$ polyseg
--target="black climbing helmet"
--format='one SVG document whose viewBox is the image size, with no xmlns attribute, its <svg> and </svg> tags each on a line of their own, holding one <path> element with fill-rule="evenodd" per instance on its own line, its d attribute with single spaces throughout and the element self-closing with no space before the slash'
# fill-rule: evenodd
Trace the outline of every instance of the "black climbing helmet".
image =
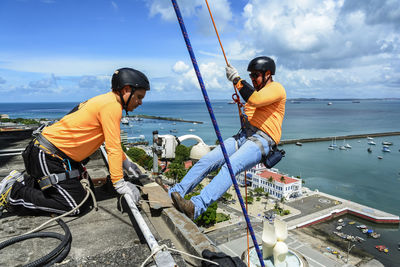
<svg viewBox="0 0 400 267">
<path fill-rule="evenodd" d="M 124 87 L 127 85 L 131 86 L 133 90 L 141 88 L 141 89 L 150 90 L 150 86 L 148 78 L 141 72 L 137 70 L 130 68 L 121 68 L 117 70 L 113 74 L 111 83 L 113 91 L 119 91 Z"/>
<path fill-rule="evenodd" d="M 264 72 L 270 71 L 271 73 L 271 75 L 275 75 L 275 71 L 276 67 L 274 60 L 270 58 L 265 56 L 260 56 L 262 57 L 257 57 L 250 61 L 250 62 L 247 69 L 250 72 L 261 72 L 266 73 Z"/>
<path fill-rule="evenodd" d="M 145 75 L 141 72 L 137 70 L 130 68 L 122 68 L 115 71 L 112 77 L 111 85 L 113 91 L 118 92 L 120 97 L 122 106 L 128 116 L 128 105 L 136 89 L 141 89 L 150 90 L 150 86 L 149 81 Z M 131 86 L 132 89 L 129 96 L 127 101 L 124 100 L 121 89 L 128 85 Z"/>
</svg>

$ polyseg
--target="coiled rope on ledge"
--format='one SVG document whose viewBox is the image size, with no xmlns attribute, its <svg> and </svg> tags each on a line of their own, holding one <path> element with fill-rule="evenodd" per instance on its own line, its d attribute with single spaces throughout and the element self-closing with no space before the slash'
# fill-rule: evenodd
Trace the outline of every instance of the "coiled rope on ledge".
<svg viewBox="0 0 400 267">
<path fill-rule="evenodd" d="M 259 259 L 262 267 L 266 267 L 265 266 L 262 255 L 259 247 L 246 209 L 234 174 L 232 168 L 221 134 L 215 117 L 213 111 L 206 89 L 193 51 L 184 23 L 179 7 L 176 0 L 171 0 L 173 6 L 181 29 L 182 34 L 184 38 L 192 63 L 195 70 L 202 93 L 212 122 L 223 153 L 231 178 L 233 184 L 237 195 L 248 227 Z"/>
</svg>

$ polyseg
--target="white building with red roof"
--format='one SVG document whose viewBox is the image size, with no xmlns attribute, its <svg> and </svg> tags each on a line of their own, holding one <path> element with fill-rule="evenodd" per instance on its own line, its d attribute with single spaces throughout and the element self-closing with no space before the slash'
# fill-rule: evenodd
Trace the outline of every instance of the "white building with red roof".
<svg viewBox="0 0 400 267">
<path fill-rule="evenodd" d="M 302 180 L 299 178 L 290 177 L 286 175 L 280 174 L 277 169 L 269 169 L 265 168 L 263 164 L 257 164 L 256 166 L 246 172 L 247 177 L 246 178 L 248 186 L 250 186 L 254 189 L 260 187 L 264 189 L 264 191 L 269 193 L 269 197 L 280 199 L 283 197 L 286 199 L 294 198 L 300 196 L 301 196 L 302 186 Z M 240 185 L 245 185 L 244 171 L 235 177 Z"/>
</svg>

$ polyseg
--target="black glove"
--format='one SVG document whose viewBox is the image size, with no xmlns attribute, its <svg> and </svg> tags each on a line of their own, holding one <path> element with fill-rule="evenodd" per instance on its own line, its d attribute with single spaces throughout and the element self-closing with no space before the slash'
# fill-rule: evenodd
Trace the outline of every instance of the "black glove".
<svg viewBox="0 0 400 267">
<path fill-rule="evenodd" d="M 211 251 L 207 249 L 202 252 L 202 257 L 209 260 L 213 261 L 219 264 L 219 266 L 228 267 L 246 267 L 246 264 L 238 257 L 232 257 L 224 253 L 220 252 L 211 252 Z M 202 261 L 202 267 L 208 267 L 217 266 L 217 265 L 204 261 Z"/>
</svg>

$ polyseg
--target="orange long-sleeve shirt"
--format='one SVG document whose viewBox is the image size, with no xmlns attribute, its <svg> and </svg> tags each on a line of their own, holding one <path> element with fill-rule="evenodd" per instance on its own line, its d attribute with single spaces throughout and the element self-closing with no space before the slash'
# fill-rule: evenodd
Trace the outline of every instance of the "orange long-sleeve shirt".
<svg viewBox="0 0 400 267">
<path fill-rule="evenodd" d="M 286 94 L 284 87 L 279 82 L 271 82 L 258 91 L 253 92 L 245 105 L 245 113 L 248 117 L 250 124 L 265 132 L 274 140 L 277 145 L 280 142 L 282 130 L 282 124 L 285 112 Z"/>
<path fill-rule="evenodd" d="M 92 98 L 80 105 L 78 110 L 65 116 L 58 122 L 44 129 L 42 133 L 50 142 L 72 159 L 79 162 L 91 155 L 98 149 L 103 142 L 105 142 L 109 163 L 109 168 L 111 179 L 113 183 L 123 178 L 122 162 L 127 158 L 121 149 L 120 130 L 120 123 L 122 116 L 122 105 L 117 101 L 117 97 L 112 91 Z"/>
</svg>

